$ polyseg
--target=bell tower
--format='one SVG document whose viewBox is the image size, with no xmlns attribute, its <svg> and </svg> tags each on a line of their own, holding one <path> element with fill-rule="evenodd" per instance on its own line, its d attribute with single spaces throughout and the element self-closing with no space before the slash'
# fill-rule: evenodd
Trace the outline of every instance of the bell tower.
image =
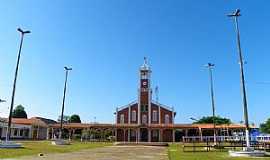
<svg viewBox="0 0 270 160">
<path fill-rule="evenodd" d="M 145 56 L 144 58 L 144 63 L 140 68 L 139 74 L 140 76 L 139 86 L 138 105 L 139 105 L 138 124 L 144 124 L 142 125 L 150 124 L 151 120 L 151 92 L 152 94 L 151 87 L 151 70 L 147 62 L 147 60 Z"/>
</svg>

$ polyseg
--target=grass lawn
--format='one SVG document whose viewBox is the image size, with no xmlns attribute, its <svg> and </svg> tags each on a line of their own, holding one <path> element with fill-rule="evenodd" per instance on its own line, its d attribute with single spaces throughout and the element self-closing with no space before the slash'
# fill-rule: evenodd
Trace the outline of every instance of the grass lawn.
<svg viewBox="0 0 270 160">
<path fill-rule="evenodd" d="M 168 147 L 168 151 L 169 159 L 172 160 L 270 160 L 270 157 L 264 158 L 235 158 L 229 157 L 228 152 L 224 151 L 225 152 L 218 152 L 220 151 L 214 152 L 183 152 L 181 144 L 173 144 Z"/>
<path fill-rule="evenodd" d="M 89 149 L 94 148 L 108 146 L 113 144 L 111 143 L 103 143 L 99 142 L 95 143 L 91 142 L 72 142 L 72 145 L 58 146 L 51 145 L 51 142 L 49 141 L 21 141 L 23 142 L 18 142 L 22 144 L 24 148 L 18 149 L 0 149 L 0 158 L 10 158 L 28 155 L 34 155 L 40 153 L 60 153 L 71 152 L 80 150 L 85 149 Z"/>
</svg>

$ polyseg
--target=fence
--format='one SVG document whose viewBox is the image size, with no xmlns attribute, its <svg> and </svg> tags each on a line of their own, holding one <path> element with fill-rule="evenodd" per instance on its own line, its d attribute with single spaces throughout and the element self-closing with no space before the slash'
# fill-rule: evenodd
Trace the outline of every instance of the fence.
<svg viewBox="0 0 270 160">
<path fill-rule="evenodd" d="M 240 148 L 242 149 L 246 146 L 245 137 L 241 136 L 216 136 L 216 143 L 214 143 L 214 137 L 212 136 L 186 136 L 188 137 L 183 137 L 183 151 L 185 152 L 190 151 L 194 152 L 198 152 L 207 151 L 205 152 L 214 151 L 226 151 L 229 149 L 235 150 Z M 250 141 L 251 147 L 252 147 L 257 150 L 262 150 L 269 151 L 270 149 L 270 143 L 268 142 Z"/>
</svg>

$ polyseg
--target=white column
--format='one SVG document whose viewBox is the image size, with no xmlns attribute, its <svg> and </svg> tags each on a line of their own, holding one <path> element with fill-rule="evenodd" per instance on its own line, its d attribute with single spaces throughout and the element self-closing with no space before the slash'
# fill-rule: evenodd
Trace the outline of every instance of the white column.
<svg viewBox="0 0 270 160">
<path fill-rule="evenodd" d="M 139 130 L 135 129 L 136 137 L 136 144 L 138 141 L 138 131 Z"/>
<path fill-rule="evenodd" d="M 38 124 L 37 131 L 37 136 L 36 134 L 37 141 L 39 138 L 39 129 L 40 129 Z"/>
<path fill-rule="evenodd" d="M 149 78 L 149 82 L 148 95 L 148 125 L 151 125 L 151 116 L 152 112 L 151 107 L 151 95 L 152 97 L 151 92 L 150 84 L 150 80 Z"/>
<path fill-rule="evenodd" d="M 47 134 L 46 139 L 49 140 L 50 136 L 49 138 L 49 134 L 50 128 L 48 126 L 47 130 Z"/>
<path fill-rule="evenodd" d="M 138 128 L 137 131 L 138 142 L 140 142 L 140 128 Z"/>
<path fill-rule="evenodd" d="M 141 123 L 141 109 L 140 96 L 140 89 L 138 89 L 138 114 L 137 112 L 138 116 L 137 120 L 139 121 L 137 121 L 139 126 Z"/>
<path fill-rule="evenodd" d="M 125 137 L 126 133 L 126 129 L 124 129 L 124 142 L 126 142 L 126 135 Z"/>
<path fill-rule="evenodd" d="M 115 124 L 117 124 L 118 114 L 118 107 L 116 107 L 116 111 L 115 120 Z"/>
<path fill-rule="evenodd" d="M 172 107 L 172 124 L 174 124 L 174 107 Z"/>
<path fill-rule="evenodd" d="M 130 129 L 128 129 L 128 142 L 130 142 Z"/>
<path fill-rule="evenodd" d="M 159 129 L 159 142 L 163 142 L 163 130 L 161 129 Z"/>
<path fill-rule="evenodd" d="M 53 141 L 54 137 L 54 129 L 52 127 L 52 134 L 51 138 Z"/>
<path fill-rule="evenodd" d="M 67 130 L 69 131 L 69 141 L 71 141 L 71 137 L 72 133 L 71 134 L 72 130 L 71 129 Z"/>
<path fill-rule="evenodd" d="M 159 115 L 158 114 L 159 118 L 159 124 L 161 124 L 161 112 L 160 105 L 158 105 L 158 109 Z"/>
<path fill-rule="evenodd" d="M 130 117 L 131 113 L 131 106 L 129 106 L 128 111 L 128 124 L 130 124 L 130 123 L 131 115 Z"/>
<path fill-rule="evenodd" d="M 174 143 L 175 141 L 175 129 L 173 129 L 172 132 L 173 136 L 172 134 L 173 140 Z"/>
<path fill-rule="evenodd" d="M 117 143 L 117 128 L 115 128 L 115 139 Z"/>
<path fill-rule="evenodd" d="M 148 129 L 148 142 L 151 142 L 151 129 Z"/>
</svg>

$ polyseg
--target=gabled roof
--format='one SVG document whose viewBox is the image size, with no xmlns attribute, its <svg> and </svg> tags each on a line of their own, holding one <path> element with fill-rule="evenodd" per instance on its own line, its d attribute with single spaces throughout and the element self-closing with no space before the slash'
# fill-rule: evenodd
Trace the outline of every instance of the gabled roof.
<svg viewBox="0 0 270 160">
<path fill-rule="evenodd" d="M 29 119 L 38 119 L 42 121 L 47 124 L 55 124 L 58 122 L 54 120 L 41 117 L 33 117 Z"/>
<path fill-rule="evenodd" d="M 166 105 L 164 105 L 158 102 L 152 100 L 151 103 L 152 103 L 165 109 L 171 111 L 173 111 L 173 107 L 170 107 Z M 135 105 L 133 104 L 138 104 L 137 100 L 135 100 L 133 101 L 128 104 L 124 106 L 118 107 L 118 111 L 128 108 L 130 106 Z"/>
<path fill-rule="evenodd" d="M 170 111 L 173 111 L 173 107 L 170 107 L 166 105 L 164 105 L 156 101 L 153 101 L 152 99 L 152 103 L 156 105 L 161 106 L 161 107 L 166 109 Z"/>
<path fill-rule="evenodd" d="M 21 125 L 19 124 L 24 125 L 33 125 L 45 127 L 48 125 L 46 123 L 39 119 L 32 118 L 28 119 L 24 118 L 12 118 L 12 124 L 16 124 Z M 3 120 L 7 123 L 8 123 L 8 119 L 6 118 L 2 118 L 2 120 Z"/>
<path fill-rule="evenodd" d="M 119 111 L 129 107 L 130 106 L 135 105 L 133 104 L 137 104 L 137 101 L 135 100 L 133 101 L 128 104 L 124 106 L 122 106 L 117 108 L 118 110 Z"/>
</svg>

